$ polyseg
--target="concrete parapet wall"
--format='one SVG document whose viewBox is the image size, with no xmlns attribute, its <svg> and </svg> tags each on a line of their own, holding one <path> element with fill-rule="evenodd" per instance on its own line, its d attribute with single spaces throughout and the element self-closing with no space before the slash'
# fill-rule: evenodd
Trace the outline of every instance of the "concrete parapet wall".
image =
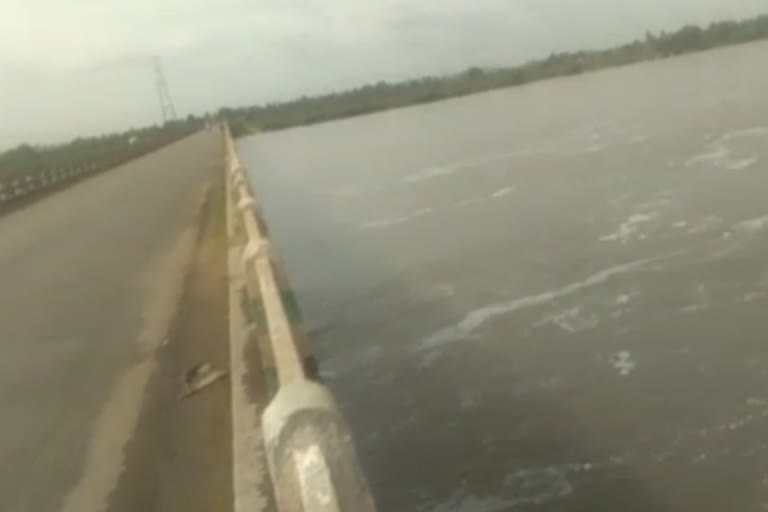
<svg viewBox="0 0 768 512">
<path fill-rule="evenodd" d="M 309 347 L 290 285 L 269 235 L 267 224 L 255 198 L 228 127 L 223 125 L 227 166 L 228 232 L 230 244 L 231 350 L 232 358 L 233 436 L 235 512 L 276 509 L 283 512 L 374 512 L 376 508 L 358 461 L 350 432 L 328 389 L 317 380 L 317 365 Z M 269 467 L 271 482 L 266 482 L 263 468 Z M 254 434 L 261 438 L 262 446 L 254 446 Z M 260 415 L 259 425 L 254 424 L 254 414 Z"/>
</svg>

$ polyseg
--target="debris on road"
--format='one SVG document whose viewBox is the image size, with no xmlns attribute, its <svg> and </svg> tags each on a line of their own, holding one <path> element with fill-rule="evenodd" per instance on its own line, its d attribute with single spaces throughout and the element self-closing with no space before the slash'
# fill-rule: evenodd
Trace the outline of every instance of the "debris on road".
<svg viewBox="0 0 768 512">
<path fill-rule="evenodd" d="M 228 372 L 221 370 L 215 370 L 210 363 L 205 362 L 197 364 L 185 372 L 183 380 L 183 389 L 179 398 L 184 399 L 202 390 L 227 376 Z"/>
</svg>

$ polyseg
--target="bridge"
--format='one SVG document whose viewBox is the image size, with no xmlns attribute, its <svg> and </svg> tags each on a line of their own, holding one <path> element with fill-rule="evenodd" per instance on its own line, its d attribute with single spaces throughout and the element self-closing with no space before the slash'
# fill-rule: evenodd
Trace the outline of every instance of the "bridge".
<svg viewBox="0 0 768 512">
<path fill-rule="evenodd" d="M 157 145 L 116 136 L 108 153 L 97 147 L 63 166 L 2 168 L 0 190 L 0 511 L 371 510 L 368 479 L 380 510 L 702 510 L 762 510 L 768 503 L 765 428 L 768 416 L 765 310 L 768 299 L 768 212 L 765 205 L 768 122 L 764 43 L 634 66 L 304 128 L 266 133 L 237 142 L 248 176 L 231 139 L 223 130 L 176 135 Z M 755 77 L 734 88 L 733 76 Z M 344 420 L 355 435 L 356 455 Z"/>
<path fill-rule="evenodd" d="M 375 510 L 343 420 L 328 390 L 317 380 L 317 368 L 305 342 L 294 299 L 227 127 L 195 133 L 161 147 L 137 146 L 131 154 L 109 161 L 12 177 L 0 182 L 0 403 L 0 510 L 84 512 L 106 510 L 362 511 Z"/>
</svg>

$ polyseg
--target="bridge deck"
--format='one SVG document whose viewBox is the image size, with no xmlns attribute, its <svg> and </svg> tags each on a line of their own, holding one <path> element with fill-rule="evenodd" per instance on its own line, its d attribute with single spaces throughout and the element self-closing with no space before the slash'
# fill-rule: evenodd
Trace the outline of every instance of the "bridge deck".
<svg viewBox="0 0 768 512">
<path fill-rule="evenodd" d="M 105 509 L 124 466 L 124 446 L 135 430 L 148 380 L 156 366 L 156 350 L 163 345 L 181 289 L 185 265 L 194 243 L 194 212 L 201 186 L 223 165 L 219 132 L 198 134 L 101 175 L 91 178 L 19 211 L 0 217 L 0 482 L 0 510 L 21 511 L 63 510 L 80 512 Z"/>
</svg>

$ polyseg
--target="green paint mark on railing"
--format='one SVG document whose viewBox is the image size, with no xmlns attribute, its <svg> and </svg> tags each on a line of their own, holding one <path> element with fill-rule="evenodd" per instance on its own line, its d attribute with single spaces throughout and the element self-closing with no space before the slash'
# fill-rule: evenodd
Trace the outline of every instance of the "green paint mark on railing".
<svg viewBox="0 0 768 512">
<path fill-rule="evenodd" d="M 264 335 L 267 331 L 267 326 L 266 315 L 263 303 L 260 299 L 249 300 L 246 290 L 244 290 L 241 296 L 241 307 L 249 325 L 254 326 L 256 334 Z"/>
<path fill-rule="evenodd" d="M 276 368 L 271 366 L 263 368 L 263 374 L 265 385 L 267 395 L 270 400 L 276 395 L 279 388 L 279 380 Z"/>
<path fill-rule="evenodd" d="M 291 324 L 300 323 L 301 321 L 301 315 L 299 306 L 295 294 L 289 290 L 287 291 L 283 291 L 281 295 L 284 308 L 288 319 Z"/>
</svg>

